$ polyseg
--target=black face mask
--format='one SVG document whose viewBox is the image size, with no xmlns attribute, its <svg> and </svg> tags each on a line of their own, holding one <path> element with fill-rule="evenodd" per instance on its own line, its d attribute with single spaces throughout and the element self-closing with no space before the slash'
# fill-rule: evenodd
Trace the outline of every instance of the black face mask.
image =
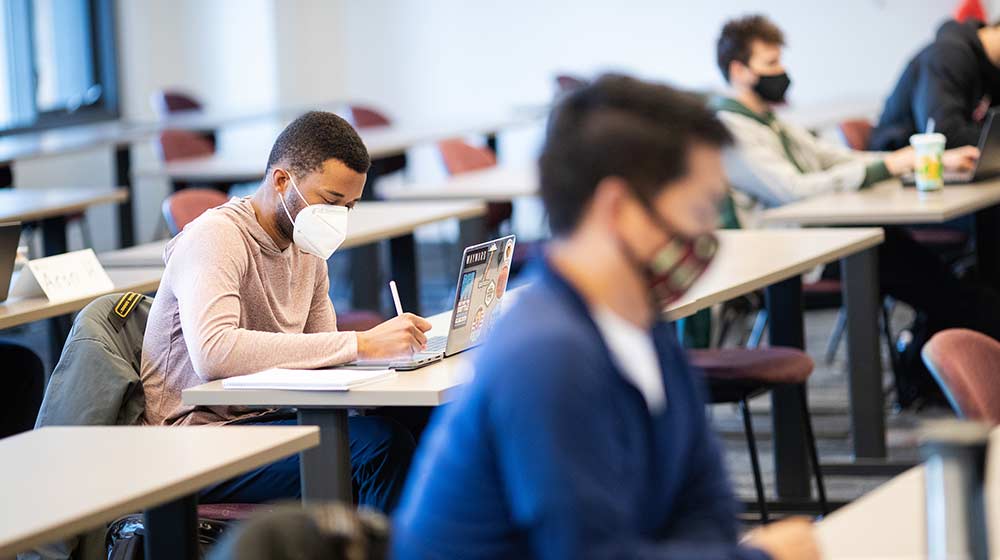
<svg viewBox="0 0 1000 560">
<path fill-rule="evenodd" d="M 753 89 L 763 100 L 769 103 L 781 103 L 785 101 L 785 95 L 792 82 L 785 72 L 780 74 L 764 76 L 759 76 L 759 80 Z"/>
</svg>

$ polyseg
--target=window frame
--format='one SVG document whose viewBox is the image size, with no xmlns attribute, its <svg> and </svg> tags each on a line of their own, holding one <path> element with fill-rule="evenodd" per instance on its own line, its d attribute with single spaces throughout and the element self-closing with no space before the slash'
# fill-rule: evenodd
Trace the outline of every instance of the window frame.
<svg viewBox="0 0 1000 560">
<path fill-rule="evenodd" d="M 32 98 L 36 111 L 34 120 L 31 124 L 8 127 L 0 127 L 0 136 L 28 133 L 70 126 L 103 122 L 115 120 L 120 117 L 117 46 L 117 25 L 114 0 L 87 0 L 90 17 L 90 29 L 92 44 L 91 54 L 97 81 L 102 89 L 101 100 L 93 105 L 82 106 L 73 111 L 62 109 L 43 111 L 37 111 L 37 99 Z M 33 27 L 33 20 L 28 27 Z M 33 42 L 33 36 L 28 43 Z"/>
</svg>

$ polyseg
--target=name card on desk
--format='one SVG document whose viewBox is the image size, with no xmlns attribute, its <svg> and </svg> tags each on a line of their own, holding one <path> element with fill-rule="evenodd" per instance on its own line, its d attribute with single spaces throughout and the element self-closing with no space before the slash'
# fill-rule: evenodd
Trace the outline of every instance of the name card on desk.
<svg viewBox="0 0 1000 560">
<path fill-rule="evenodd" d="M 113 291 L 114 285 L 100 263 L 92 249 L 77 251 L 29 261 L 21 270 L 10 292 L 11 297 L 27 298 L 45 295 L 51 302 L 65 301 Z"/>
</svg>

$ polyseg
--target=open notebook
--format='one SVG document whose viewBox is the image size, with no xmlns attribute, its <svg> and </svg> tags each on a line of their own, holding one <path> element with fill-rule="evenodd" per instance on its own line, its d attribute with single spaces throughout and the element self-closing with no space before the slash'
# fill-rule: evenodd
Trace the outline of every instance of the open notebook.
<svg viewBox="0 0 1000 560">
<path fill-rule="evenodd" d="M 263 389 L 319 391 L 347 391 L 354 388 L 383 380 L 395 375 L 395 371 L 387 369 L 373 370 L 345 369 L 302 370 L 276 368 L 252 374 L 223 379 L 223 389 Z"/>
</svg>

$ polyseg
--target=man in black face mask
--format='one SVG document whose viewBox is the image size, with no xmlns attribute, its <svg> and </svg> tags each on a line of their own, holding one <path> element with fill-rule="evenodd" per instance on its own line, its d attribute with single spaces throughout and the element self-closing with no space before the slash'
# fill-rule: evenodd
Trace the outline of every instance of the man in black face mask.
<svg viewBox="0 0 1000 560">
<path fill-rule="evenodd" d="M 864 189 L 880 181 L 912 171 L 916 161 L 911 147 L 891 152 L 861 152 L 816 137 L 803 128 L 778 120 L 771 109 L 784 101 L 790 83 L 781 59 L 784 42 L 782 31 L 764 16 L 755 15 L 727 21 L 717 41 L 718 66 L 732 89 L 730 95 L 713 101 L 719 118 L 727 126 L 736 143 L 724 156 L 726 172 L 733 188 L 752 200 L 737 205 L 751 210 L 743 215 L 745 226 L 752 226 L 754 207 L 774 207 L 824 193 Z M 1000 298 L 992 291 L 958 279 L 935 255 L 914 240 L 904 228 L 886 228 L 886 239 L 879 249 L 879 275 L 883 292 L 914 307 L 926 322 L 919 339 L 943 328 L 968 327 L 1000 339 Z M 920 344 L 914 344 L 903 354 L 897 379 L 910 380 L 907 388 L 898 387 L 900 404 L 907 406 L 937 392 L 919 357 Z M 979 155 L 975 147 L 967 146 L 945 151 L 943 163 L 947 169 L 968 169 Z M 826 272 L 833 276 L 837 273 L 830 267 Z"/>
<path fill-rule="evenodd" d="M 731 94 L 714 102 L 720 118 L 735 137 L 737 147 L 726 156 L 726 170 L 733 185 L 763 207 L 774 207 L 822 193 L 862 189 L 880 181 L 911 172 L 915 164 L 914 152 L 910 147 L 887 153 L 873 153 L 854 151 L 835 143 L 822 141 L 803 128 L 778 120 L 773 113 L 774 106 L 784 103 L 791 82 L 782 63 L 783 33 L 774 23 L 758 14 L 727 21 L 717 41 L 717 61 L 722 74 L 731 87 Z M 943 163 L 947 170 L 966 170 L 973 166 L 979 152 L 975 147 L 966 146 L 945 152 Z"/>
</svg>

